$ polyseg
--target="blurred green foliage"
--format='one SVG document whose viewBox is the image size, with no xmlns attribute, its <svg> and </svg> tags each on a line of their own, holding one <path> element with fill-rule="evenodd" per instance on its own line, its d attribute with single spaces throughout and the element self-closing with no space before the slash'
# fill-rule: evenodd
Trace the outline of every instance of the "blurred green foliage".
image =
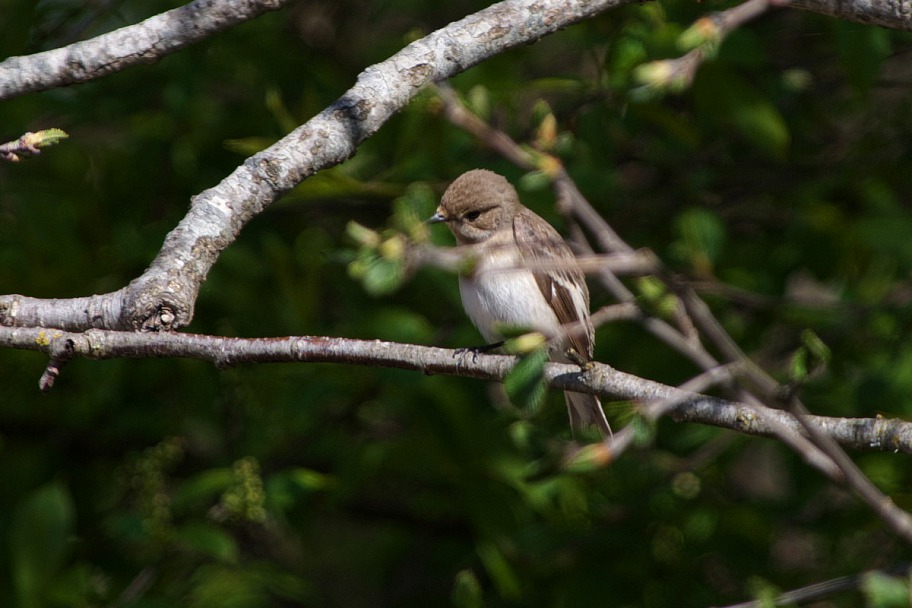
<svg viewBox="0 0 912 608">
<path fill-rule="evenodd" d="M 37 392 L 44 360 L 36 354 L 0 350 L 0 606 L 96 606 L 676 606 L 719 605 L 893 563 L 909 554 L 873 515 L 778 444 L 694 425 L 643 427 L 638 449 L 608 466 L 560 472 L 554 462 L 569 433 L 562 396 L 551 390 L 540 408 L 509 409 L 481 382 L 372 368 L 279 364 L 221 369 L 180 360 L 76 361 L 67 366 L 50 395 Z M 799 12 L 777 11 L 732 34 L 697 75 L 692 89 L 676 96 L 639 96 L 632 70 L 644 61 L 678 56 L 677 37 L 698 17 L 727 3 L 632 4 L 482 63 L 451 82 L 472 109 L 521 141 L 538 139 L 554 147 L 585 194 L 631 245 L 654 248 L 674 269 L 717 286 L 705 296 L 741 346 L 783 381 L 812 355 L 804 334 L 829 353 L 825 369 L 802 376 L 801 396 L 816 414 L 911 417 L 912 345 L 910 338 L 912 75 L 910 36 Z M 142 272 L 195 193 L 215 184 L 245 158 L 327 106 L 354 82 L 358 72 L 414 39 L 487 3 L 320 1 L 293 4 L 163 60 L 84 84 L 0 103 L 1 141 L 44 128 L 62 128 L 71 138 L 18 165 L 0 164 L 0 292 L 63 298 L 117 289 Z M 461 310 L 454 275 L 432 268 L 400 275 L 395 241 L 360 262 L 363 271 L 382 265 L 372 284 L 361 285 L 351 221 L 386 240 L 429 214 L 446 183 L 470 167 L 491 167 L 521 185 L 526 203 L 562 228 L 549 191 L 442 119 L 429 92 L 389 122 L 346 163 L 308 180 L 250 224 L 209 274 L 190 331 L 245 336 L 304 334 L 373 338 L 456 347 L 480 342 Z M 4 0 L 0 25 L 0 56 L 30 54 L 136 22 L 176 3 Z M 698 371 L 636 325 L 617 323 L 598 329 L 597 358 L 618 368 L 670 384 Z M 871 453 L 858 458 L 863 469 L 902 506 L 912 508 L 912 468 L 902 455 Z M 833 606 L 900 606 L 907 580 L 871 577 L 863 590 L 833 599 Z M 513 392 L 533 404 L 539 398 L 535 357 L 513 380 Z M 631 419 L 630 404 L 607 404 L 614 425 Z M 451 244 L 444 228 L 433 228 L 432 242 Z M 593 283 L 594 306 L 611 302 Z M 653 293 L 657 310 L 667 294 Z"/>
</svg>

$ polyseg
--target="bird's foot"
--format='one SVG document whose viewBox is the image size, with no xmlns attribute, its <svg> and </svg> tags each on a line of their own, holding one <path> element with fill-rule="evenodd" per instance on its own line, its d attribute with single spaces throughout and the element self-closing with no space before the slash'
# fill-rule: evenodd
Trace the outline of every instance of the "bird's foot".
<svg viewBox="0 0 912 608">
<path fill-rule="evenodd" d="M 594 366 L 594 362 L 580 354 L 575 348 L 569 348 L 565 351 L 567 357 L 574 363 L 580 367 L 582 371 L 590 371 Z"/>
<path fill-rule="evenodd" d="M 497 349 L 504 345 L 505 341 L 501 341 L 494 343 L 485 345 L 463 348 L 459 348 L 454 351 L 454 357 L 459 357 L 463 359 L 468 355 L 471 354 L 473 364 L 477 359 L 477 355 L 480 353 L 484 354 Z"/>
</svg>

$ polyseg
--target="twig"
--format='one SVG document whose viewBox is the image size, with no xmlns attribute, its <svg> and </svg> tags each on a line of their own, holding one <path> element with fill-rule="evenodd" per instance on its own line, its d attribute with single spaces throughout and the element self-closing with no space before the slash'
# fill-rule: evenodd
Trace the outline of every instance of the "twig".
<svg viewBox="0 0 912 608">
<path fill-rule="evenodd" d="M 585 274 L 596 274 L 606 271 L 621 275 L 641 276 L 653 274 L 657 268 L 655 255 L 648 251 L 643 250 L 620 253 L 580 255 L 576 257 L 576 264 Z M 430 266 L 454 272 L 471 265 L 478 246 L 468 245 L 444 248 L 427 245 L 412 246 L 409 252 L 409 264 L 419 267 Z M 567 268 L 568 263 L 558 260 L 535 260 L 498 269 L 497 272 L 509 272 L 520 268 L 539 271 L 550 270 L 562 270 Z"/>
<path fill-rule="evenodd" d="M 687 333 L 675 330 L 661 320 L 643 315 L 644 326 L 693 360 L 699 361 L 704 370 L 716 368 L 718 364 L 702 345 L 699 335 L 706 335 L 730 363 L 743 371 L 751 385 L 760 390 L 761 399 L 740 387 L 735 376 L 730 374 L 727 383 L 741 401 L 758 416 L 764 417 L 770 403 L 778 405 L 782 391 L 779 383 L 747 357 L 691 287 L 676 280 L 656 261 L 655 274 L 678 295 L 685 322 L 681 324 Z M 836 443 L 828 437 L 819 437 L 807 428 L 807 410 L 794 398 L 793 413 L 801 431 L 797 433 L 787 420 L 775 418 L 769 421 L 769 431 L 798 453 L 811 465 L 833 480 L 848 485 L 896 533 L 912 545 L 912 516 L 898 507 L 866 478 Z M 633 250 L 610 227 L 580 192 L 559 161 L 554 157 L 537 158 L 525 151 L 505 134 L 484 123 L 463 107 L 454 93 L 445 91 L 445 115 L 457 125 L 466 129 L 524 168 L 545 166 L 554 183 L 560 207 L 565 213 L 572 214 L 588 228 L 604 251 L 629 253 Z M 623 303 L 632 301 L 632 296 L 614 275 L 606 271 L 601 274 L 611 279 L 607 284 Z M 738 18 L 754 14 L 746 10 Z M 687 330 L 697 327 L 702 334 Z M 610 451 L 606 451 L 605 457 L 610 458 Z"/>
<path fill-rule="evenodd" d="M 710 14 L 699 19 L 679 37 L 678 44 L 688 53 L 675 59 L 653 61 L 640 66 L 636 71 L 637 79 L 650 88 L 678 91 L 688 88 L 692 83 L 698 68 L 706 59 L 714 55 L 722 42 L 731 32 L 747 22 L 765 13 L 771 8 L 784 5 L 789 0 L 747 0 L 746 2 L 721 12 Z"/>
<path fill-rule="evenodd" d="M 772 604 L 765 600 L 756 600 L 727 606 L 726 608 L 765 608 L 770 605 L 779 606 L 788 606 L 833 596 L 837 593 L 850 590 L 859 589 L 867 578 L 873 575 L 878 575 L 906 577 L 912 569 L 912 563 L 901 563 L 885 569 L 872 570 L 859 574 L 841 577 L 803 587 L 780 594 L 772 600 Z"/>
<path fill-rule="evenodd" d="M 574 468 L 584 463 L 588 468 L 606 466 L 618 459 L 633 443 L 636 430 L 635 425 L 628 424 L 625 428 L 598 443 L 571 448 L 564 457 L 564 468 Z M 677 387 L 679 393 L 672 397 L 645 402 L 639 407 L 640 415 L 649 422 L 653 423 L 688 399 L 689 394 L 703 391 L 715 384 L 729 381 L 731 370 L 720 368 L 716 368 L 705 372 Z"/>
<path fill-rule="evenodd" d="M 40 154 L 41 148 L 56 144 L 63 139 L 69 137 L 67 133 L 60 129 L 53 128 L 36 132 L 28 132 L 24 134 L 16 140 L 0 145 L 0 160 L 4 160 L 10 162 L 19 162 L 23 156 L 35 156 Z"/>
<path fill-rule="evenodd" d="M 791 412 L 801 424 L 813 444 L 819 447 L 839 468 L 848 486 L 887 524 L 889 528 L 907 543 L 912 545 L 912 515 L 900 508 L 869 479 L 834 440 L 807 421 L 808 411 L 797 399 L 791 399 L 789 408 Z"/>
</svg>

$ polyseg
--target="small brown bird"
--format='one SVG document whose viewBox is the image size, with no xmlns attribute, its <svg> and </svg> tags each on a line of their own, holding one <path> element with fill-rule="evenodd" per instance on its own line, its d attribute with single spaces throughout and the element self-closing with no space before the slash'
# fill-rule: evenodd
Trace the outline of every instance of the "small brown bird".
<svg viewBox="0 0 912 608">
<path fill-rule="evenodd" d="M 460 294 L 465 311 L 484 338 L 492 343 L 504 340 L 503 330 L 520 328 L 539 332 L 561 344 L 550 351 L 552 361 L 580 363 L 591 361 L 593 356 L 594 330 L 590 319 L 588 291 L 583 274 L 572 252 L 560 235 L 552 226 L 521 203 L 516 189 L 503 177 L 491 171 L 477 169 L 462 174 L 447 189 L 431 222 L 446 222 L 459 245 L 474 247 L 477 255 L 476 264 L 470 275 L 459 277 Z M 596 396 L 581 393 L 565 392 L 571 426 L 575 432 L 594 425 L 604 437 L 610 435 L 611 430 Z"/>
</svg>

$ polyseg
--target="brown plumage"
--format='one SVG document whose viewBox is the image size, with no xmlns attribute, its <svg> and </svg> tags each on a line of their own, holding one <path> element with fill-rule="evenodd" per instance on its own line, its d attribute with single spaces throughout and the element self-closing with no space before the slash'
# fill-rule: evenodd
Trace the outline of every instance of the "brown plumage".
<svg viewBox="0 0 912 608">
<path fill-rule="evenodd" d="M 503 330 L 510 328 L 532 329 L 556 341 L 557 346 L 550 351 L 552 360 L 563 362 L 589 362 L 593 357 L 594 331 L 589 314 L 589 295 L 584 276 L 571 250 L 553 227 L 521 203 L 514 187 L 503 176 L 481 169 L 467 172 L 455 180 L 445 193 L 431 222 L 446 222 L 459 244 L 477 248 L 477 262 L 472 274 L 459 279 L 463 305 L 469 317 L 487 341 L 495 342 L 503 339 Z M 611 433 L 598 398 L 588 394 L 565 392 L 572 427 L 576 430 L 593 425 L 605 436 Z"/>
</svg>

